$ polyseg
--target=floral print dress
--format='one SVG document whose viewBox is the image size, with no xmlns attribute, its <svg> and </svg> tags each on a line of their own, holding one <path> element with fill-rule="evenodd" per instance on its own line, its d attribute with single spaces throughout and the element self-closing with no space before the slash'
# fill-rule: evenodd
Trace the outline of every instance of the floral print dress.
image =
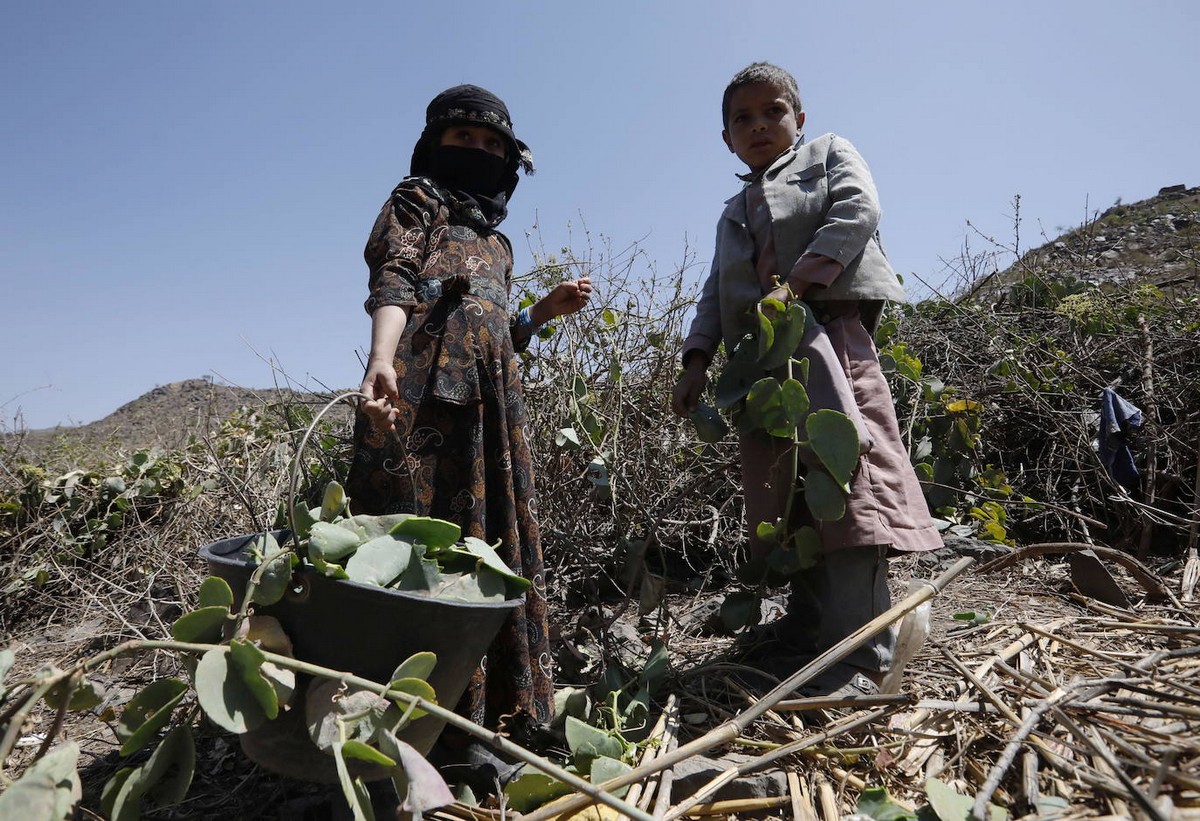
<svg viewBox="0 0 1200 821">
<path fill-rule="evenodd" d="M 407 512 L 454 521 L 468 535 L 499 545 L 498 552 L 512 570 L 533 582 L 523 604 L 514 610 L 475 673 L 457 710 L 478 724 L 496 728 L 508 714 L 524 713 L 541 723 L 552 715 L 552 668 L 548 642 L 544 569 L 535 512 L 532 460 L 516 352 L 528 346 L 530 331 L 519 329 L 507 305 L 513 258 L 508 239 L 494 230 L 477 229 L 453 207 L 453 200 L 426 178 L 408 178 L 398 186 L 380 212 L 364 253 L 370 270 L 368 313 L 385 304 L 410 308 L 410 316 L 394 359 L 399 395 L 396 435 L 377 432 L 363 413 L 356 419 L 354 455 L 346 486 L 354 513 L 377 514 Z"/>
</svg>

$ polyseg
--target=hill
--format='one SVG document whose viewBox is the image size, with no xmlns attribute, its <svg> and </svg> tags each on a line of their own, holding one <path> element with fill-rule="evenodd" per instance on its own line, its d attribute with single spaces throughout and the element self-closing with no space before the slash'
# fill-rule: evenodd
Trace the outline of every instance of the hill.
<svg viewBox="0 0 1200 821">
<path fill-rule="evenodd" d="M 1200 243 L 1200 188 L 1180 184 L 1164 187 L 1153 197 L 1127 204 L 1120 202 L 1094 216 L 1085 224 L 1026 252 L 1009 268 L 978 280 L 960 298 L 995 297 L 1032 274 L 1072 279 L 1094 284 L 1117 283 L 1141 280 L 1168 291 L 1200 289 L 1200 261 L 1197 257 L 1197 248 Z"/>
</svg>

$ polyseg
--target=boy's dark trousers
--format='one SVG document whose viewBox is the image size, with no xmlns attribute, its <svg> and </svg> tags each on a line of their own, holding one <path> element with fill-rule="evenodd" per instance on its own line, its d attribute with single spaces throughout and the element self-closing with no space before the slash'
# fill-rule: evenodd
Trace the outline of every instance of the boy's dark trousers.
<svg viewBox="0 0 1200 821">
<path fill-rule="evenodd" d="M 775 634 L 787 651 L 802 655 L 816 655 L 827 650 L 890 608 L 891 600 L 887 579 L 887 546 L 874 545 L 845 548 L 823 554 L 816 565 L 793 576 L 786 615 L 777 622 Z M 842 663 L 861 670 L 874 680 L 890 668 L 896 641 L 895 627 L 888 627 L 843 659 Z"/>
</svg>

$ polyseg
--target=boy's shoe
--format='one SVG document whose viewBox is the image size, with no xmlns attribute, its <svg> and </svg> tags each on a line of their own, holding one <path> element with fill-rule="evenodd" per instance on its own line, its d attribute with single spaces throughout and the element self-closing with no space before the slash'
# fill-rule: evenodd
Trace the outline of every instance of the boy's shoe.
<svg viewBox="0 0 1200 821">
<path fill-rule="evenodd" d="M 850 665 L 839 663 L 800 686 L 797 691 L 798 696 L 805 698 L 823 697 L 828 698 L 848 698 L 878 694 L 879 688 L 877 681 L 867 672 Z"/>
</svg>

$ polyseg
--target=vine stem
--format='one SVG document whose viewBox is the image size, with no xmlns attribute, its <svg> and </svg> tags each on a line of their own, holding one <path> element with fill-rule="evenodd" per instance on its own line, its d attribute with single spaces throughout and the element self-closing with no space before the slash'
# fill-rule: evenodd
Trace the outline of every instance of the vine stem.
<svg viewBox="0 0 1200 821">
<path fill-rule="evenodd" d="M 487 729 L 433 702 L 362 677 L 263 650 L 265 660 L 283 668 L 341 682 L 369 691 L 428 713 L 570 786 L 573 790 L 586 795 L 593 801 L 604 804 L 636 821 L 653 821 L 653 817 L 574 774 L 510 741 L 496 732 Z M 126 653 L 160 650 L 202 654 L 213 651 L 229 652 L 229 645 L 186 642 L 171 640 L 130 640 L 78 663 L 71 668 L 42 681 L 14 718 L 0 746 L 0 776 L 2 765 L 14 746 L 21 727 L 33 706 L 59 682 L 85 673 Z"/>
</svg>

